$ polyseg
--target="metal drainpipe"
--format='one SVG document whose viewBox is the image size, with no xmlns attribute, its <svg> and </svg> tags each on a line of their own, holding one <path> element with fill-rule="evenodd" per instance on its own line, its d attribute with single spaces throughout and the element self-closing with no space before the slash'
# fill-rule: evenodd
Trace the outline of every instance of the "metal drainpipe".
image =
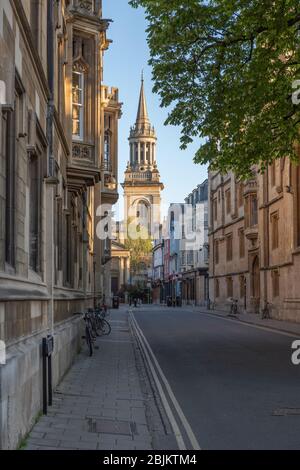
<svg viewBox="0 0 300 470">
<path fill-rule="evenodd" d="M 48 167 L 47 171 L 48 183 L 52 185 L 52 224 L 54 219 L 54 185 L 55 181 L 54 168 L 53 143 L 53 127 L 54 105 L 54 23 L 53 21 L 54 17 L 53 0 L 48 1 L 47 16 L 47 65 L 48 83 L 50 94 L 50 96 L 47 107 L 47 130 L 46 128 L 48 144 Z M 52 247 L 51 251 L 52 255 L 51 266 L 51 287 L 50 285 L 51 292 L 50 307 L 51 329 L 52 336 L 54 332 L 54 294 L 53 290 L 54 286 L 54 231 L 53 229 L 51 239 Z"/>
</svg>

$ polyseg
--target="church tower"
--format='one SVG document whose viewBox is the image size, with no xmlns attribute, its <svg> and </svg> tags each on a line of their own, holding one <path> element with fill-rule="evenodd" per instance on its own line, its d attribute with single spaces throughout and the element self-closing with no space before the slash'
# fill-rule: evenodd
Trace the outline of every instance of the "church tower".
<svg viewBox="0 0 300 470">
<path fill-rule="evenodd" d="M 131 129 L 129 138 L 130 154 L 130 158 L 125 173 L 125 180 L 122 185 L 124 189 L 124 213 L 125 221 L 129 222 L 133 220 L 137 221 L 137 225 L 142 226 L 146 229 L 152 238 L 155 238 L 160 222 L 161 191 L 164 187 L 160 180 L 160 175 L 157 167 L 156 156 L 156 146 L 157 140 L 154 128 L 151 124 L 148 115 L 147 107 L 144 88 L 144 80 L 142 76 L 140 95 L 137 116 L 135 124 Z"/>
</svg>

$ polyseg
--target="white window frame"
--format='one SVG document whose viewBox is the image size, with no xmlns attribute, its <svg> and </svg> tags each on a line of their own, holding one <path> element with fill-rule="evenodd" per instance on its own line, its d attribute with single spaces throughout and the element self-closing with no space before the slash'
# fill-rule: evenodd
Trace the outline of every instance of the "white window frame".
<svg viewBox="0 0 300 470">
<path fill-rule="evenodd" d="M 79 141 L 83 141 L 84 133 L 84 97 L 85 81 L 84 72 L 80 72 L 73 70 L 72 79 L 72 133 L 73 131 L 73 124 L 74 120 L 73 115 L 73 110 L 74 106 L 80 107 L 79 108 L 79 135 L 73 134 L 72 135 L 72 139 L 75 140 Z M 81 92 L 81 103 L 74 103 L 73 100 L 73 93 L 74 87 L 73 74 L 76 74 L 80 76 L 81 87 L 79 89 Z"/>
<path fill-rule="evenodd" d="M 110 130 L 107 129 L 104 134 L 104 161 L 106 164 L 110 164 L 111 162 L 111 144 L 112 138 Z"/>
</svg>

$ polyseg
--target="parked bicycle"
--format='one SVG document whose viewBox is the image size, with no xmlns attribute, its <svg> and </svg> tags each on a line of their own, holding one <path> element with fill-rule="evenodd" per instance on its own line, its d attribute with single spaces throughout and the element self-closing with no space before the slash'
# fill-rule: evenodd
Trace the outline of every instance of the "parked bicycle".
<svg viewBox="0 0 300 470">
<path fill-rule="evenodd" d="M 268 302 L 266 302 L 264 308 L 262 309 L 262 313 L 261 318 L 264 319 L 271 319 L 271 304 Z"/>
<path fill-rule="evenodd" d="M 83 319 L 85 322 L 85 334 L 82 338 L 86 340 L 89 356 L 93 356 L 93 350 L 98 348 L 94 344 L 96 340 L 97 336 L 108 335 L 111 333 L 111 327 L 108 321 L 104 317 L 106 312 L 102 309 L 97 309 L 89 308 L 84 314 L 80 313 L 78 314 L 83 315 Z"/>
<path fill-rule="evenodd" d="M 94 310 L 94 315 L 96 328 L 96 332 L 98 336 L 103 335 L 109 335 L 111 332 L 111 326 L 109 322 L 104 318 L 107 314 L 108 310 L 102 309 L 103 308 L 99 308 Z"/>
<path fill-rule="evenodd" d="M 238 300 L 236 299 L 232 299 L 231 307 L 230 310 L 230 314 L 234 316 L 235 316 L 239 313 L 238 310 Z"/>
<path fill-rule="evenodd" d="M 86 312 L 83 317 L 85 322 L 85 335 L 84 337 L 88 346 L 89 356 L 93 356 L 93 343 L 95 342 L 96 338 L 95 330 L 95 326 L 91 312 Z"/>
</svg>

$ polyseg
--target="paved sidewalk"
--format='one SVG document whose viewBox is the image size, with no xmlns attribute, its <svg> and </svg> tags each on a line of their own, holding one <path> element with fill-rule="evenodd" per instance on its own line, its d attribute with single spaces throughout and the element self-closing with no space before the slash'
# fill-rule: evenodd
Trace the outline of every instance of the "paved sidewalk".
<svg viewBox="0 0 300 470">
<path fill-rule="evenodd" d="M 102 337 L 97 340 L 98 349 L 90 359 L 87 354 L 85 344 L 81 354 L 54 394 L 54 401 L 47 416 L 43 416 L 33 429 L 28 439 L 26 449 L 31 450 L 67 449 L 108 450 L 120 450 L 153 449 L 152 438 L 146 418 L 146 400 L 136 362 L 134 340 L 129 329 L 127 308 L 122 307 L 119 311 L 112 311 L 110 319 L 112 330 L 110 337 Z"/>
</svg>

